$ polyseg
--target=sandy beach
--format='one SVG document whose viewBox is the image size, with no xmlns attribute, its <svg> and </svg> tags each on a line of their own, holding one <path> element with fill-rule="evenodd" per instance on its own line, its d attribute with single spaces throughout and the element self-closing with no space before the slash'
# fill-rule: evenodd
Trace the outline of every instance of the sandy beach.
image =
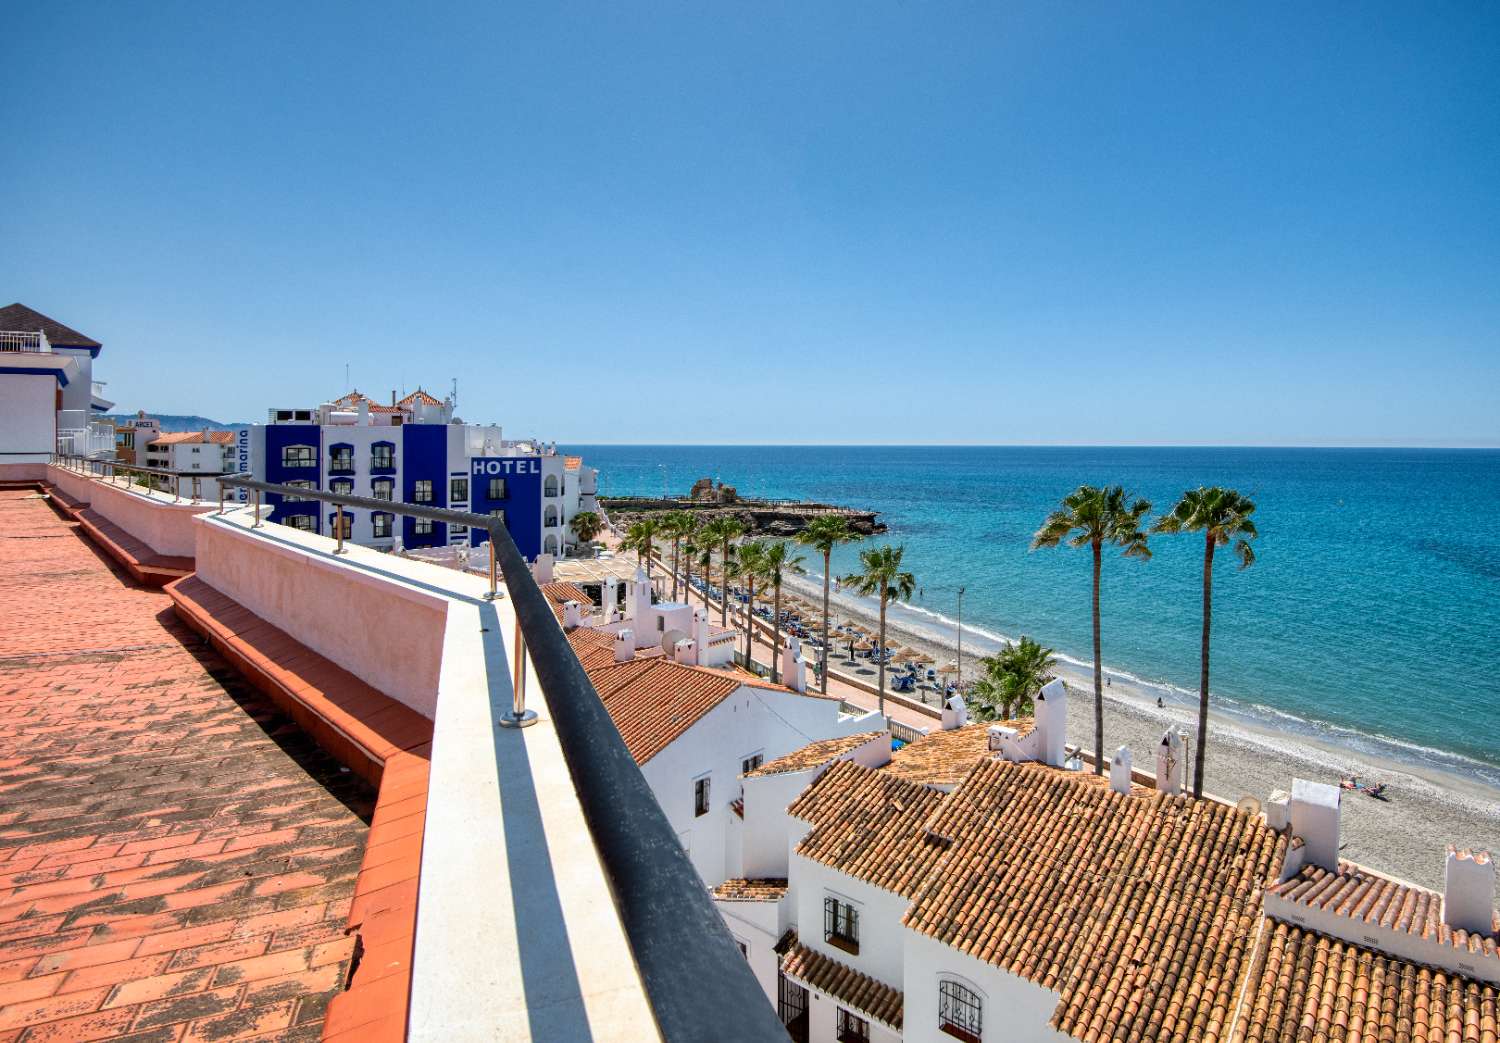
<svg viewBox="0 0 1500 1043">
<path fill-rule="evenodd" d="M 1211 713 L 1205 789 L 1232 801 L 1248 795 L 1263 801 L 1277 788 L 1290 790 L 1293 777 L 1335 783 L 1346 774 L 1388 784 L 1389 802 L 1346 791 L 1342 817 L 1343 856 L 1378 870 L 1425 886 L 1441 889 L 1446 844 L 1500 851 L 1500 794 L 1482 784 L 1444 771 L 1373 757 L 1351 750 L 1256 728 L 1249 723 Z M 1158 709 L 1155 696 L 1128 678 L 1114 673 L 1105 696 L 1105 754 L 1128 744 L 1137 767 L 1153 771 L 1155 751 L 1165 727 L 1176 724 L 1195 737 L 1196 707 L 1170 703 Z M 1068 685 L 1071 741 L 1093 748 L 1092 670 L 1062 663 L 1057 671 Z M 940 666 L 955 658 L 956 645 L 910 627 L 888 622 L 888 640 L 930 654 Z M 850 620 L 875 628 L 879 619 L 851 597 L 834 595 L 834 620 Z M 787 587 L 815 605 L 821 603 L 821 583 L 810 577 L 796 577 Z M 875 667 L 849 668 L 847 659 L 833 670 L 848 670 L 873 683 Z M 973 678 L 978 665 L 972 648 L 965 646 L 965 678 Z M 806 622 L 816 631 L 816 617 Z"/>
</svg>

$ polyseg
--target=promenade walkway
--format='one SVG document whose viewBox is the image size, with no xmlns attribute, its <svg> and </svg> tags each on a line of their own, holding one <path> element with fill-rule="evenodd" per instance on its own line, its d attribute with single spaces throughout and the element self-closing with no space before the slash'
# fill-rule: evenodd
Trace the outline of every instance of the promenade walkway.
<svg viewBox="0 0 1500 1043">
<path fill-rule="evenodd" d="M 316 1040 L 329 1000 L 344 988 L 356 953 L 345 928 L 374 794 L 246 685 L 174 617 L 168 596 L 130 581 L 34 491 L 0 490 L 0 762 L 0 1043 L 116 1038 L 157 1041 L 245 1039 Z"/>
</svg>

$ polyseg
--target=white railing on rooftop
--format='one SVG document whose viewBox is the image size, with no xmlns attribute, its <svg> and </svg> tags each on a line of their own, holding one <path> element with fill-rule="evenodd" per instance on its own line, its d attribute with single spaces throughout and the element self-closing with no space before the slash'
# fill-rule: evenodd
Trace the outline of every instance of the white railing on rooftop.
<svg viewBox="0 0 1500 1043">
<path fill-rule="evenodd" d="M 0 331 L 0 352 L 24 352 L 51 353 L 52 348 L 44 333 L 40 331 Z"/>
<path fill-rule="evenodd" d="M 88 457 L 98 459 L 108 458 L 114 456 L 116 445 L 113 423 L 92 423 L 84 428 L 71 427 L 57 429 L 57 453 Z"/>
</svg>

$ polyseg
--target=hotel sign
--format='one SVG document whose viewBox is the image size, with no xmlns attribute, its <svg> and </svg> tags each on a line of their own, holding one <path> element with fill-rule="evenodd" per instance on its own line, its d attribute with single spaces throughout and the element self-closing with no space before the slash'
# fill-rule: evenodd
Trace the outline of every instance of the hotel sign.
<svg viewBox="0 0 1500 1043">
<path fill-rule="evenodd" d="M 476 477 L 506 477 L 534 475 L 539 476 L 542 472 L 541 461 L 537 457 L 519 457 L 515 458 L 473 458 L 471 474 Z"/>
<path fill-rule="evenodd" d="M 249 427 L 242 427 L 235 430 L 235 470 L 241 474 L 246 474 L 252 471 L 250 431 Z M 241 502 L 247 502 L 249 498 L 249 491 L 243 488 L 232 490 L 233 498 Z"/>
</svg>

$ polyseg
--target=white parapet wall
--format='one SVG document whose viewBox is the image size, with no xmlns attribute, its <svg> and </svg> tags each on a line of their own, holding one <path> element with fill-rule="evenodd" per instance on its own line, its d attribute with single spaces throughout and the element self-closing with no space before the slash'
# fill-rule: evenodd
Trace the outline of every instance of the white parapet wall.
<svg viewBox="0 0 1500 1043">
<path fill-rule="evenodd" d="M 89 503 L 92 510 L 146 544 L 156 553 L 168 556 L 191 557 L 195 555 L 197 532 L 191 521 L 194 517 L 217 509 L 217 502 L 197 501 L 132 484 L 122 476 L 114 480 L 93 477 L 64 467 L 48 465 L 45 480 L 75 500 Z"/>
</svg>

